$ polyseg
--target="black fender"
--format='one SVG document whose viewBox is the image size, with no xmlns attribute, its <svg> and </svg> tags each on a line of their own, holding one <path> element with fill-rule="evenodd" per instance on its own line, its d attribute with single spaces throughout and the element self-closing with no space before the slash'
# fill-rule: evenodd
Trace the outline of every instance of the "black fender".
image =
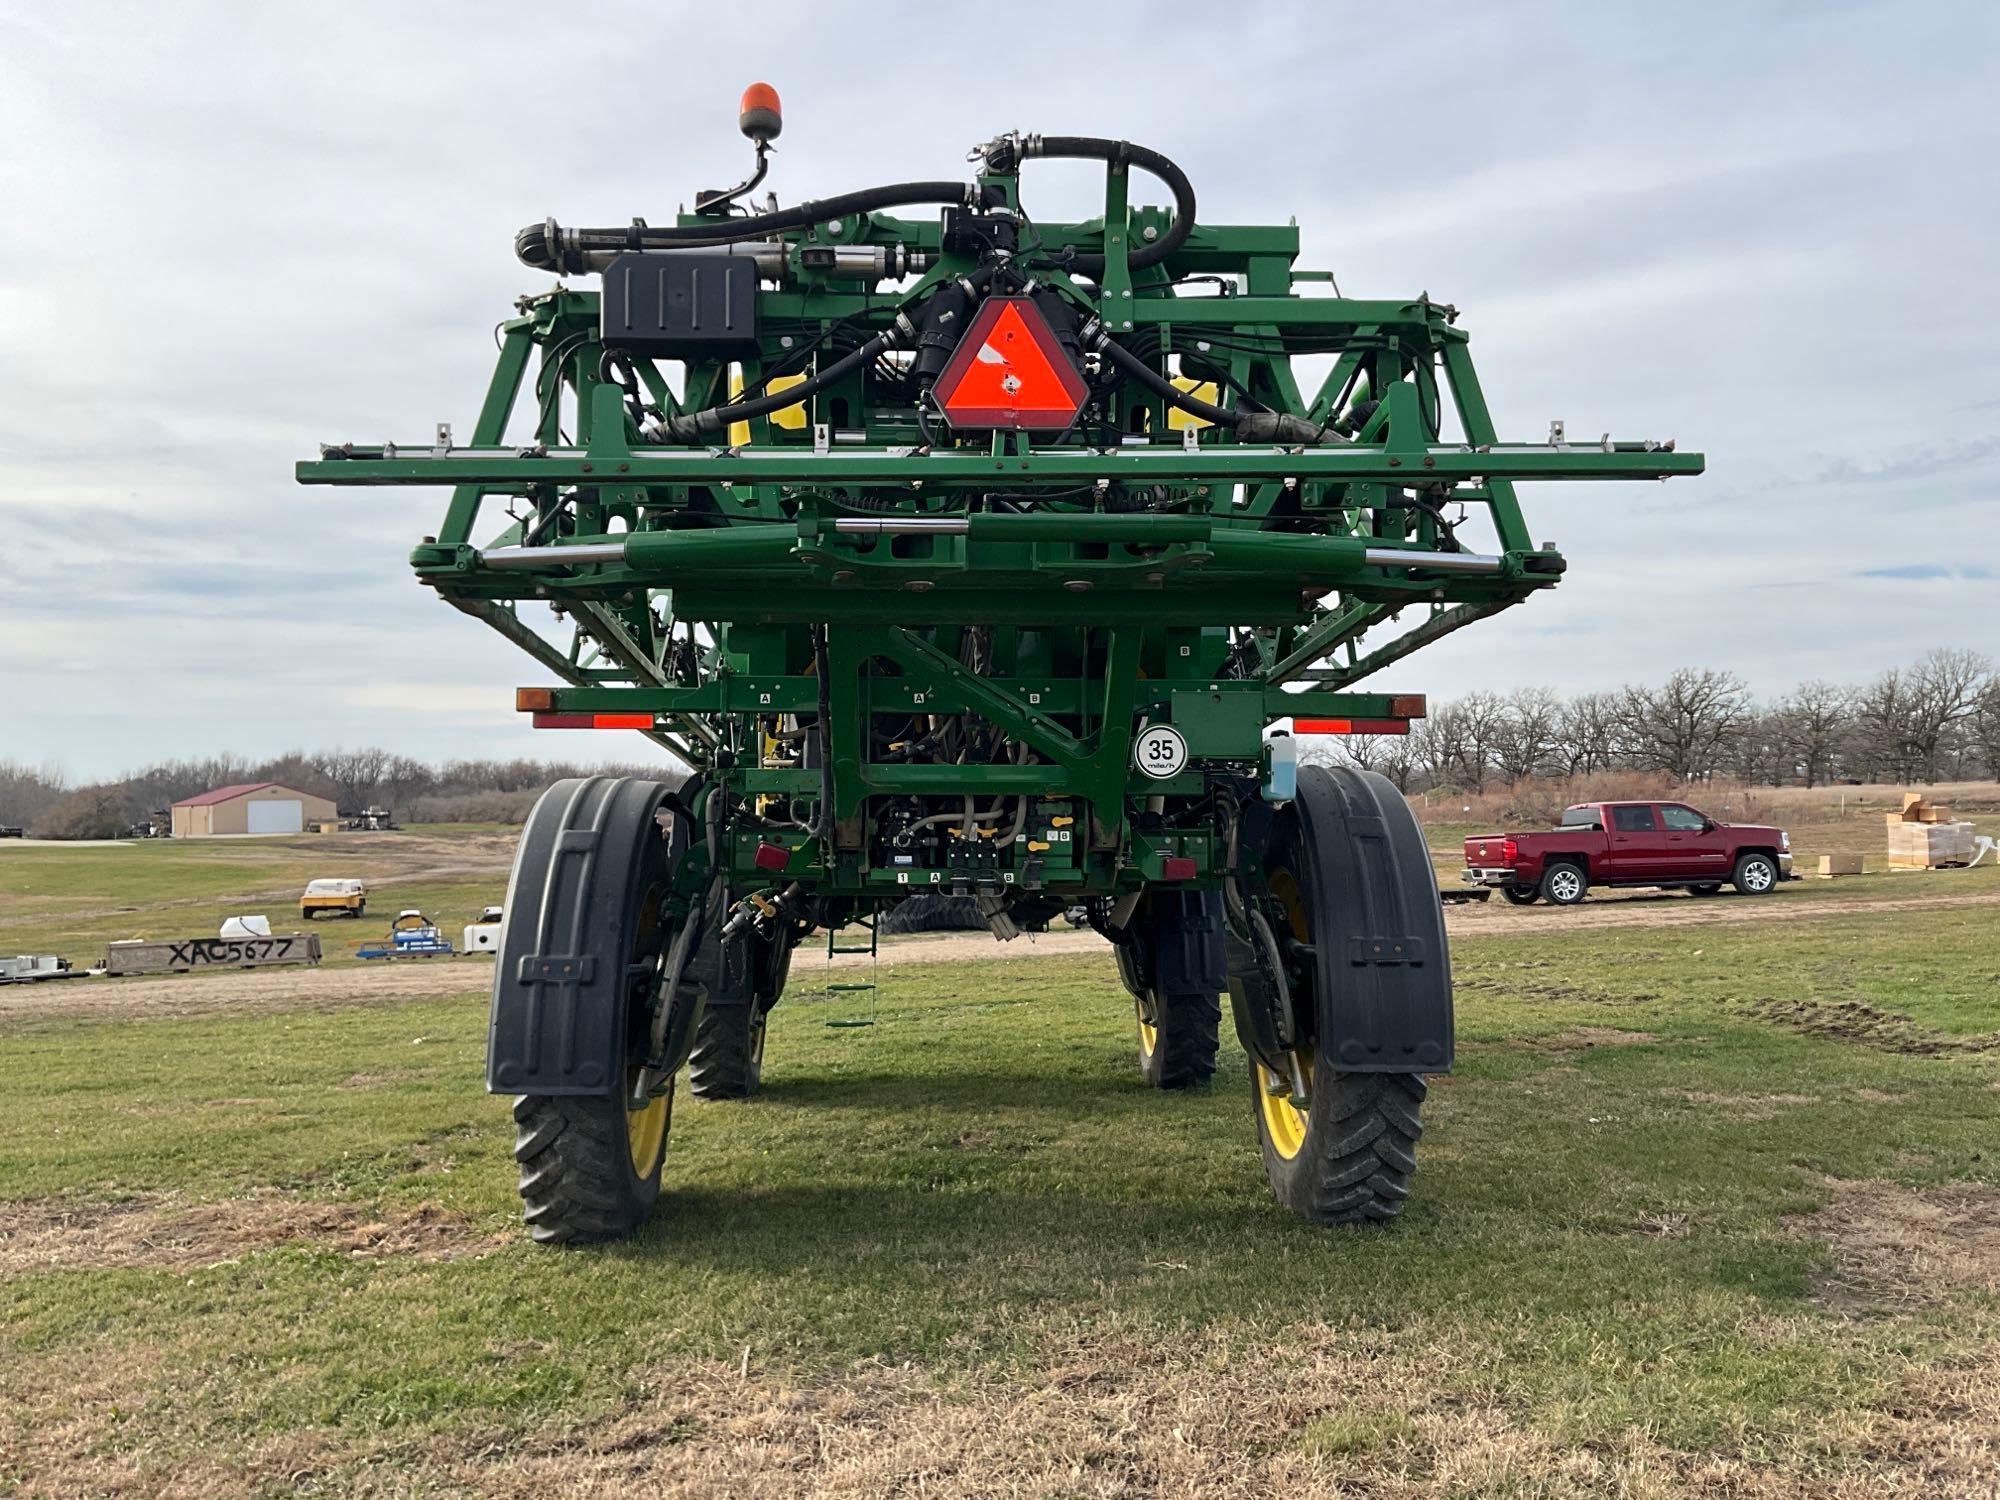
<svg viewBox="0 0 2000 1500">
<path fill-rule="evenodd" d="M 1143 999 L 1155 992 L 1220 994 L 1227 982 L 1223 897 L 1220 892 L 1152 889 L 1135 912 L 1124 936 L 1113 944 L 1121 981 L 1134 998 Z"/>
<path fill-rule="evenodd" d="M 1155 888 L 1150 899 L 1153 932 L 1152 977 L 1157 990 L 1171 994 L 1219 994 L 1227 984 L 1222 897 L 1220 891 L 1166 891 Z"/>
<path fill-rule="evenodd" d="M 639 920 L 636 874 L 658 855 L 644 841 L 665 843 L 665 871 L 672 873 L 687 854 L 695 824 L 676 794 L 687 781 L 592 777 L 559 780 L 539 798 L 522 831 L 508 885 L 502 943 L 495 967 L 489 1025 L 487 1086 L 490 1092 L 513 1095 L 615 1095 L 622 1090 L 629 1043 L 625 996 L 629 937 Z"/>
<path fill-rule="evenodd" d="M 1301 767 L 1293 808 L 1312 869 L 1315 1001 L 1323 1052 L 1347 1072 L 1447 1073 L 1454 1061 L 1453 992 L 1443 911 L 1429 849 L 1409 803 L 1385 776 L 1356 768 Z"/>
</svg>

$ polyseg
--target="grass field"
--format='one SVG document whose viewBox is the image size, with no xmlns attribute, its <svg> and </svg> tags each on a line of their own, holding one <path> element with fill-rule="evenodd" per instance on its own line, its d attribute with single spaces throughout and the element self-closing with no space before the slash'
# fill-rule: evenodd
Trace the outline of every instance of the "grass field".
<svg viewBox="0 0 2000 1500">
<path fill-rule="evenodd" d="M 440 967 L 435 997 L 191 1017 L 105 1019 L 0 1010 L 0 1494 L 685 1494 L 690 1495 L 1992 1495 L 2000 1453 L 2000 871 L 1795 886 L 1765 901 L 1604 902 L 1689 920 L 1599 927 L 1535 909 L 1467 923 L 1456 938 L 1461 1067 L 1435 1084 L 1413 1205 L 1386 1230 L 1310 1230 L 1270 1204 L 1253 1145 L 1240 1053 L 1204 1094 L 1160 1096 L 1138 1083 L 1129 1013 L 1106 956 L 971 946 L 972 960 L 889 968 L 872 1029 L 832 1029 L 809 962 L 773 1019 L 765 1095 L 742 1103 L 678 1101 L 661 1214 L 635 1243 L 579 1253 L 539 1251 L 518 1234 L 505 1103 L 482 1093 L 483 972 Z M 294 882 L 308 849 L 257 842 L 0 854 L 0 942 L 107 922 L 207 921 L 215 900 Z M 395 879 L 476 905 L 499 877 L 448 871 L 492 856 L 473 830 L 460 860 L 414 848 Z"/>
</svg>

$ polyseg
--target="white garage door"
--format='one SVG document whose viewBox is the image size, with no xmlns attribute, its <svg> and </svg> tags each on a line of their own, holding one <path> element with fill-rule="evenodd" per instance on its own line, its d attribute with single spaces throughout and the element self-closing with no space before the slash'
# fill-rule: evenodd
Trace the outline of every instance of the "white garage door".
<svg viewBox="0 0 2000 1500">
<path fill-rule="evenodd" d="M 255 801 L 248 804 L 248 831 L 253 834 L 268 833 L 295 833 L 303 831 L 303 819 L 302 802 L 297 800 L 273 800 L 269 801 Z"/>
</svg>

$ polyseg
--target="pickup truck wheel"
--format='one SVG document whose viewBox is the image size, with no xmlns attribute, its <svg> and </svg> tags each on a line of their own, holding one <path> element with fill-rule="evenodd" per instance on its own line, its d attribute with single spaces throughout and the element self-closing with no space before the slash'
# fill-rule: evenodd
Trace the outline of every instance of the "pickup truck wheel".
<svg viewBox="0 0 2000 1500">
<path fill-rule="evenodd" d="M 1732 882 L 1739 892 L 1746 895 L 1764 895 L 1774 890 L 1778 882 L 1778 872 L 1775 863 L 1769 856 L 1757 852 L 1741 856 L 1735 867 Z"/>
<path fill-rule="evenodd" d="M 1541 891 L 1533 886 L 1523 886 L 1507 885 L 1500 888 L 1504 899 L 1511 904 L 1518 906 L 1524 906 L 1532 904 L 1540 898 Z"/>
<path fill-rule="evenodd" d="M 1558 863 L 1548 867 L 1540 883 L 1540 895 L 1554 905 L 1568 906 L 1580 903 L 1588 893 L 1588 879 L 1582 867 L 1569 863 Z"/>
</svg>

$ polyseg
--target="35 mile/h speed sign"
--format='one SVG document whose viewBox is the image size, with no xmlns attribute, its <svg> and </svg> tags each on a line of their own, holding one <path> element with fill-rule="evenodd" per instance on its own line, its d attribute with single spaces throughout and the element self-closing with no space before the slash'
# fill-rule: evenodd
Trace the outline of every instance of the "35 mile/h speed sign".
<svg viewBox="0 0 2000 1500">
<path fill-rule="evenodd" d="M 1187 765 L 1188 753 L 1184 738 L 1176 729 L 1162 724 L 1145 728 L 1136 738 L 1134 753 L 1136 769 L 1155 779 L 1167 779 L 1176 775 Z"/>
</svg>

